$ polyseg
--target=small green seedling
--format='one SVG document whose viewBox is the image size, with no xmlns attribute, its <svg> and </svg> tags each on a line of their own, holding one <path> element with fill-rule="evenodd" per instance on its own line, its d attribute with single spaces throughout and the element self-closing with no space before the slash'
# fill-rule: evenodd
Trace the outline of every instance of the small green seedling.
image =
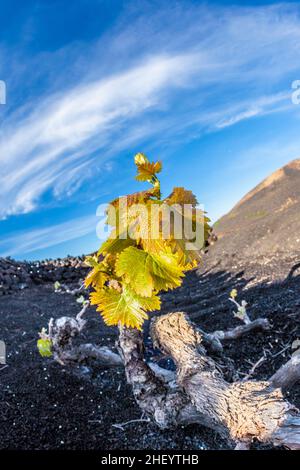
<svg viewBox="0 0 300 470">
<path fill-rule="evenodd" d="M 86 298 L 82 295 L 76 299 L 76 302 L 83 305 L 83 306 L 89 303 L 89 301 L 85 299 Z"/>
<path fill-rule="evenodd" d="M 61 285 L 60 282 L 56 281 L 54 284 L 54 288 L 55 292 L 59 291 L 61 289 Z"/>
<path fill-rule="evenodd" d="M 37 346 L 40 354 L 42 357 L 51 357 L 52 355 L 52 342 L 49 337 L 47 333 L 45 328 L 43 328 L 41 332 L 39 334 L 40 338 L 37 342 Z"/>
<path fill-rule="evenodd" d="M 237 318 L 242 321 L 246 324 L 249 324 L 251 321 L 247 313 L 246 308 L 248 304 L 245 300 L 242 300 L 241 303 L 242 304 L 238 303 L 236 299 L 238 295 L 237 289 L 233 289 L 230 293 L 230 295 L 229 300 L 233 303 L 234 303 L 238 310 L 233 312 L 234 317 Z"/>
</svg>

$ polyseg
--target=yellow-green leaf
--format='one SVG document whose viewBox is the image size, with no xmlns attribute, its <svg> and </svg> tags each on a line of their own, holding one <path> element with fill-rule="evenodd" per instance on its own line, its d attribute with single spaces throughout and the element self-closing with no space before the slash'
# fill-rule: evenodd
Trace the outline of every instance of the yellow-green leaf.
<svg viewBox="0 0 300 470">
<path fill-rule="evenodd" d="M 116 263 L 116 272 L 117 276 L 122 277 L 124 276 L 124 281 L 130 285 L 138 295 L 150 297 L 154 289 L 154 282 L 150 271 L 146 263 L 148 254 L 142 250 L 130 246 L 121 253 Z"/>
<path fill-rule="evenodd" d="M 232 289 L 230 293 L 230 297 L 233 299 L 234 299 L 236 298 L 238 294 L 237 289 Z"/>
<path fill-rule="evenodd" d="M 94 256 L 89 256 L 85 257 L 84 263 L 88 266 L 93 267 L 93 268 L 97 267 L 99 263 L 98 258 L 96 255 L 92 255 Z"/>
<path fill-rule="evenodd" d="M 138 173 L 139 174 L 135 177 L 139 181 L 147 181 L 153 183 L 154 183 L 155 178 L 156 180 L 158 179 L 154 176 L 161 171 L 162 167 L 162 165 L 160 161 L 154 162 L 150 162 L 147 157 L 143 154 L 142 153 L 138 153 L 135 157 L 135 163 L 137 167 Z"/>
<path fill-rule="evenodd" d="M 49 339 L 44 339 L 42 338 L 37 341 L 37 345 L 39 352 L 42 357 L 51 357 L 52 355 L 52 341 Z"/>
<path fill-rule="evenodd" d="M 187 250 L 186 245 L 187 241 L 183 239 L 177 239 L 171 238 L 168 242 L 168 244 L 171 248 L 172 252 L 178 256 L 178 262 L 180 266 L 183 266 L 184 270 L 189 270 L 197 266 L 201 259 L 201 255 L 199 250 Z"/>
<path fill-rule="evenodd" d="M 111 237 L 106 240 L 101 246 L 98 252 L 98 255 L 107 254 L 117 254 L 121 252 L 125 249 L 130 246 L 135 245 L 135 240 L 132 239 L 128 237 L 123 239 L 116 236 L 114 231 Z"/>
<path fill-rule="evenodd" d="M 147 163 L 149 163 L 149 161 L 145 154 L 141 153 L 137 153 L 134 158 L 135 163 L 137 166 Z"/>
<path fill-rule="evenodd" d="M 192 205 L 194 208 L 197 204 L 197 201 L 196 196 L 191 192 L 193 191 L 186 190 L 182 187 L 175 187 L 172 192 L 165 200 L 165 201 L 168 205 L 179 204 L 181 205 L 188 204 Z"/>
<path fill-rule="evenodd" d="M 136 176 L 136 180 L 141 181 L 147 181 L 151 182 L 153 177 L 162 170 L 162 166 L 161 162 L 155 162 L 149 163 L 151 162 L 138 166 L 138 175 Z"/>
<path fill-rule="evenodd" d="M 148 263 L 153 274 L 155 276 L 154 281 L 154 285 L 155 289 L 172 289 L 181 285 L 184 274 L 183 267 L 179 265 L 177 256 L 173 254 L 170 249 L 170 253 L 162 252 L 158 254 L 154 253 L 149 256 Z M 163 288 L 163 282 L 166 285 Z M 159 286 L 158 283 L 158 278 L 159 280 Z"/>
<path fill-rule="evenodd" d="M 149 253 L 134 247 L 129 247 L 121 253 L 116 263 L 116 272 L 119 277 L 123 277 L 125 282 L 131 286 L 140 296 L 151 296 L 153 291 L 158 290 L 177 287 L 181 284 L 183 275 L 183 268 L 179 266 L 177 257 L 170 252 Z"/>
<path fill-rule="evenodd" d="M 93 262 L 89 261 L 93 268 L 88 274 L 85 279 L 84 282 L 85 287 L 87 288 L 91 285 L 93 286 L 102 287 L 109 278 L 109 276 L 107 272 L 106 271 L 107 268 L 103 265 L 103 262 L 99 263 L 97 261 L 96 262 L 94 256 L 93 258 Z"/>
<path fill-rule="evenodd" d="M 121 293 L 114 289 L 108 288 L 104 288 L 92 293 L 90 298 L 93 305 L 98 305 L 97 310 L 101 312 L 104 320 L 107 325 L 118 325 L 119 323 L 128 327 L 141 329 L 144 320 L 148 318 L 146 311 L 152 311 L 160 308 L 160 300 L 157 296 L 147 297 L 142 297 L 138 295 L 126 285 Z"/>
</svg>

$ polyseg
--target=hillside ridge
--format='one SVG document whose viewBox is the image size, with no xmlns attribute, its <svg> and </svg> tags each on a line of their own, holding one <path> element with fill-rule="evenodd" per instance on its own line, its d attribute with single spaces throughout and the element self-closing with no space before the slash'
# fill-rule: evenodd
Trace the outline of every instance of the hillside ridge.
<svg viewBox="0 0 300 470">
<path fill-rule="evenodd" d="M 296 159 L 271 174 L 249 192 L 235 205 L 231 211 L 219 219 L 214 227 L 218 240 L 212 251 L 212 256 L 229 255 L 243 256 L 250 259 L 253 255 L 263 256 L 278 253 L 290 254 L 300 251 L 300 159 Z"/>
</svg>

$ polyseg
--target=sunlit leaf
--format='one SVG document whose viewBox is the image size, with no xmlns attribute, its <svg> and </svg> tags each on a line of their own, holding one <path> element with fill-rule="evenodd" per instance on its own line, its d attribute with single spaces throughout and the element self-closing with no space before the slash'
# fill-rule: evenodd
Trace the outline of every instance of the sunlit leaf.
<svg viewBox="0 0 300 470">
<path fill-rule="evenodd" d="M 179 266 L 183 266 L 184 270 L 189 270 L 194 268 L 198 265 L 201 260 L 201 255 L 198 249 L 192 250 L 187 250 L 187 241 L 183 239 L 176 239 L 172 238 L 168 241 L 168 245 L 171 247 L 172 253 L 177 254 Z"/>
<path fill-rule="evenodd" d="M 98 256 L 94 255 L 93 256 L 89 256 L 85 257 L 84 264 L 90 267 L 92 267 L 94 268 L 98 266 L 99 265 Z"/>
<path fill-rule="evenodd" d="M 49 339 L 40 338 L 37 342 L 37 345 L 39 352 L 42 357 L 51 357 L 52 355 L 52 341 Z"/>
<path fill-rule="evenodd" d="M 171 251 L 158 253 L 149 253 L 134 247 L 129 247 L 121 253 L 116 264 L 116 272 L 119 277 L 123 277 L 124 281 L 130 285 L 140 296 L 151 296 L 153 291 L 177 287 L 181 284 L 184 273 L 182 267 L 179 267 L 177 257 Z"/>
<path fill-rule="evenodd" d="M 162 167 L 162 166 L 161 162 L 154 162 L 150 163 L 151 162 L 140 165 L 138 165 L 138 175 L 136 176 L 136 180 L 141 181 L 147 181 L 151 182 L 154 175 L 155 175 L 161 171 Z"/>
<path fill-rule="evenodd" d="M 126 285 L 121 293 L 114 289 L 110 288 L 104 288 L 91 294 L 91 302 L 93 305 L 97 305 L 97 310 L 101 312 L 104 320 L 107 325 L 118 325 L 119 323 L 128 327 L 141 329 L 142 324 L 148 317 L 145 311 L 152 311 L 160 308 L 160 301 L 157 296 L 147 297 L 141 297 Z"/>
<path fill-rule="evenodd" d="M 129 238 L 122 239 L 117 236 L 115 230 L 112 235 L 112 237 L 108 238 L 101 246 L 98 252 L 98 255 L 107 254 L 117 254 L 121 252 L 128 247 L 134 245 L 135 241 Z"/>
<path fill-rule="evenodd" d="M 142 296 L 150 297 L 154 289 L 154 282 L 152 274 L 147 265 L 147 258 L 149 255 L 144 251 L 133 247 L 129 247 L 121 253 L 116 263 L 116 273 L 118 277 L 123 277 L 125 282 L 129 284 L 136 293 Z"/>
<path fill-rule="evenodd" d="M 84 284 L 87 289 L 90 285 L 95 286 L 102 287 L 109 278 L 109 275 L 102 263 L 98 263 L 94 264 L 94 268 L 89 272 L 84 281 Z"/>
<path fill-rule="evenodd" d="M 134 161 L 137 166 L 142 165 L 148 163 L 149 163 L 149 161 L 145 154 L 141 153 L 137 153 L 134 158 Z"/>
<path fill-rule="evenodd" d="M 166 203 L 170 205 L 179 204 L 181 205 L 188 204 L 192 205 L 194 208 L 198 203 L 196 197 L 191 191 L 186 190 L 182 187 L 175 187 L 172 192 L 165 200 Z"/>
<path fill-rule="evenodd" d="M 230 297 L 233 299 L 234 299 L 236 298 L 238 294 L 237 289 L 232 289 L 230 293 Z"/>
<path fill-rule="evenodd" d="M 60 282 L 56 281 L 54 284 L 54 290 L 56 291 L 60 290 L 61 286 Z"/>
<path fill-rule="evenodd" d="M 142 153 L 138 153 L 135 157 L 135 165 L 136 163 L 138 173 L 136 177 L 137 181 L 147 181 L 152 184 L 157 186 L 159 190 L 159 182 L 156 176 L 156 174 L 160 172 L 162 168 L 162 164 L 160 161 L 154 162 L 150 162 L 146 156 Z"/>
</svg>

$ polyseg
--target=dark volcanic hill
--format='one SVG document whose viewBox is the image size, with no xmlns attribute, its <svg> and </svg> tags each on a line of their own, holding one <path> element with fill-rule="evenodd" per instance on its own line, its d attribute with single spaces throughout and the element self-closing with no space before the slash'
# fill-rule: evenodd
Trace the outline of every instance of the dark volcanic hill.
<svg viewBox="0 0 300 470">
<path fill-rule="evenodd" d="M 245 258 L 284 253 L 293 253 L 300 250 L 300 159 L 297 159 L 276 171 L 264 180 L 244 197 L 231 211 L 220 219 L 215 225 L 215 231 L 218 237 L 218 241 L 213 248 L 212 256 L 229 255 Z"/>
</svg>

